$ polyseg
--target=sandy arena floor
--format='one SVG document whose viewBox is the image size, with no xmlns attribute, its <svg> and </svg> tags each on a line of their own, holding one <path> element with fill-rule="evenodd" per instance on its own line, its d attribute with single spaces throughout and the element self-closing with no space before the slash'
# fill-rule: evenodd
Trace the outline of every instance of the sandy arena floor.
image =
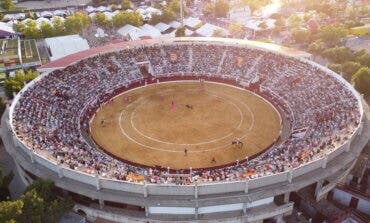
<svg viewBox="0 0 370 223">
<path fill-rule="evenodd" d="M 144 165 L 169 167 L 173 169 L 203 168 L 223 165 L 244 159 L 264 150 L 278 138 L 281 128 L 281 123 L 279 114 L 271 105 L 261 98 L 248 91 L 226 85 L 214 83 L 206 83 L 203 90 L 199 82 L 168 82 L 135 89 L 124 93 L 114 98 L 113 102 L 105 104 L 96 114 L 91 123 L 91 134 L 96 143 L 108 152 L 122 159 Z M 243 144 L 243 148 L 236 148 L 231 142 L 238 138 Z"/>
</svg>

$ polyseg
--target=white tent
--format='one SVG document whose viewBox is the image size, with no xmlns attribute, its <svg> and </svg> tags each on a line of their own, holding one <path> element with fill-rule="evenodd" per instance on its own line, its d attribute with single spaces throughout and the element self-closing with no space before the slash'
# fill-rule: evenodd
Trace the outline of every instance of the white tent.
<svg viewBox="0 0 370 223">
<path fill-rule="evenodd" d="M 54 16 L 66 16 L 67 14 L 65 10 L 55 10 L 53 13 Z"/>
<path fill-rule="evenodd" d="M 96 11 L 96 8 L 92 6 L 89 6 L 85 9 L 87 13 L 91 13 Z"/>
<path fill-rule="evenodd" d="M 225 36 L 228 35 L 228 31 L 227 30 L 217 26 L 207 23 L 203 25 L 203 26 L 196 30 L 196 33 L 201 36 L 206 37 L 212 37 L 214 33 L 215 30 L 221 30 L 222 32 Z"/>
<path fill-rule="evenodd" d="M 248 28 L 254 30 L 258 31 L 262 29 L 259 26 L 260 23 L 265 22 L 267 26 L 266 30 L 267 29 L 272 29 L 276 26 L 275 25 L 276 20 L 274 19 L 251 19 L 244 23 L 243 25 Z"/>
<path fill-rule="evenodd" d="M 171 28 L 172 27 L 164 23 L 161 22 L 157 24 L 156 23 L 155 28 L 156 28 L 162 32 L 163 32 Z"/>
<path fill-rule="evenodd" d="M 141 37 L 146 36 L 146 33 L 143 33 L 142 30 L 138 29 L 133 29 L 135 30 L 131 30 L 128 34 L 128 38 L 129 36 L 131 40 L 139 40 Z"/>
<path fill-rule="evenodd" d="M 176 37 L 176 30 L 175 30 L 171 32 L 166 34 L 163 34 L 163 37 L 170 38 Z"/>
<path fill-rule="evenodd" d="M 110 11 L 111 10 L 107 7 L 103 6 L 98 6 L 100 7 L 96 8 L 96 11 L 102 12 L 106 11 Z"/>
<path fill-rule="evenodd" d="M 176 29 L 181 26 L 181 23 L 177 21 L 173 21 L 168 24 L 171 28 L 172 27 Z"/>
<path fill-rule="evenodd" d="M 13 28 L 8 26 L 8 24 L 3 22 L 0 22 L 0 37 L 5 37 L 10 36 L 14 34 L 15 34 L 15 32 Z"/>
<path fill-rule="evenodd" d="M 96 14 L 97 13 L 93 12 L 89 14 L 87 15 L 92 19 Z"/>
<path fill-rule="evenodd" d="M 52 61 L 74 53 L 89 49 L 90 48 L 86 39 L 81 38 L 79 35 L 69 35 L 67 36 L 62 36 L 58 37 L 46 38 L 45 41 L 47 46 L 50 50 L 51 54 L 50 58 L 51 60 Z"/>
<path fill-rule="evenodd" d="M 192 30 L 186 29 L 185 30 L 185 34 L 186 36 L 190 36 L 193 35 L 194 32 Z"/>
<path fill-rule="evenodd" d="M 103 12 L 105 16 L 106 16 L 108 20 L 112 20 L 112 19 L 114 15 L 114 13 L 110 12 Z"/>
<path fill-rule="evenodd" d="M 3 21 L 5 22 L 10 21 L 15 19 L 15 16 L 12 14 L 5 14 L 2 20 Z"/>
<path fill-rule="evenodd" d="M 153 38 L 157 38 L 162 36 L 162 35 L 159 29 L 158 29 L 153 26 L 148 24 L 144 24 L 144 25 L 140 27 L 140 29 L 144 35 L 142 36 L 149 36 Z"/>
<path fill-rule="evenodd" d="M 135 30 L 139 31 L 140 29 L 137 27 L 133 26 L 129 24 L 126 25 L 117 30 L 117 33 L 123 36 L 128 36 L 128 35 L 131 31 Z"/>
<path fill-rule="evenodd" d="M 14 18 L 17 20 L 21 20 L 26 18 L 25 14 L 23 13 L 18 13 L 14 15 Z"/>
<path fill-rule="evenodd" d="M 20 22 L 23 23 L 25 26 L 28 22 L 29 21 L 35 21 L 29 18 L 27 18 L 24 20 Z"/>
<path fill-rule="evenodd" d="M 102 38 L 107 36 L 109 35 L 105 33 L 103 29 L 99 28 L 96 29 L 95 37 L 100 38 Z"/>
<path fill-rule="evenodd" d="M 53 13 L 49 11 L 44 11 L 40 13 L 40 16 L 43 17 L 51 18 L 53 15 Z"/>
<path fill-rule="evenodd" d="M 53 16 L 51 19 L 52 23 L 54 20 L 54 19 L 58 18 L 62 20 L 60 21 L 64 21 L 66 19 L 64 17 L 58 16 Z"/>
<path fill-rule="evenodd" d="M 40 27 L 43 22 L 48 22 L 46 23 L 52 24 L 50 20 L 46 18 L 41 17 L 36 20 L 37 26 L 39 29 Z"/>
<path fill-rule="evenodd" d="M 184 25 L 189 27 L 191 28 L 195 28 L 201 24 L 202 22 L 199 18 L 189 17 L 185 19 L 184 20 Z"/>
</svg>

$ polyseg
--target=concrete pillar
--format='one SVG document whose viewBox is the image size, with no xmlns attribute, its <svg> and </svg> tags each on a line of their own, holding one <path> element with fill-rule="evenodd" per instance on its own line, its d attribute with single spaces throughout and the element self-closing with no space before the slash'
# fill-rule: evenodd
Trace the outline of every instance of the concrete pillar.
<svg viewBox="0 0 370 223">
<path fill-rule="evenodd" d="M 145 181 L 144 184 L 144 196 L 145 198 L 148 197 L 148 188 L 146 187 L 148 187 Z"/>
<path fill-rule="evenodd" d="M 194 196 L 196 200 L 198 197 L 198 185 L 197 180 L 194 185 Z"/>
<path fill-rule="evenodd" d="M 99 191 L 101 188 L 99 175 L 97 173 L 96 175 L 96 189 Z"/>
<path fill-rule="evenodd" d="M 325 169 L 327 165 L 327 160 L 328 158 L 326 154 L 324 158 L 323 157 L 322 168 L 324 168 Z"/>
<path fill-rule="evenodd" d="M 247 203 L 243 203 L 243 215 L 246 215 L 247 209 Z"/>
<path fill-rule="evenodd" d="M 149 217 L 149 207 L 147 206 L 145 206 L 145 216 L 148 217 Z"/>
<path fill-rule="evenodd" d="M 30 153 L 30 155 L 31 163 L 35 163 L 35 155 L 33 151 L 31 149 L 29 153 Z"/>
<path fill-rule="evenodd" d="M 99 199 L 99 208 L 102 209 L 104 208 L 105 204 L 104 205 L 104 200 Z"/>
<path fill-rule="evenodd" d="M 362 120 L 361 123 L 359 127 L 358 134 L 359 135 L 363 134 L 362 133 L 364 123 Z"/>
<path fill-rule="evenodd" d="M 315 189 L 315 196 L 317 199 L 317 197 L 323 186 L 323 180 L 319 180 L 321 181 L 318 181 Z"/>
<path fill-rule="evenodd" d="M 345 146 L 345 151 L 348 152 L 350 151 L 351 143 L 350 139 L 349 142 L 348 140 Z"/>
<path fill-rule="evenodd" d="M 245 182 L 245 187 L 244 192 L 247 193 L 248 193 L 249 189 L 249 178 L 247 178 Z"/>
<path fill-rule="evenodd" d="M 293 176 L 291 168 L 287 173 L 287 179 L 290 184 L 292 181 Z"/>
<path fill-rule="evenodd" d="M 195 216 L 194 216 L 197 221 L 198 217 L 198 214 L 199 210 L 198 209 L 200 208 L 196 207 L 195 208 Z"/>
<path fill-rule="evenodd" d="M 199 207 L 198 200 L 196 200 L 195 203 L 195 216 L 194 216 L 196 220 L 198 219 Z"/>
<path fill-rule="evenodd" d="M 285 204 L 289 203 L 290 192 L 286 192 L 288 193 L 284 193 L 284 202 Z"/>
<path fill-rule="evenodd" d="M 285 223 L 285 221 L 283 219 L 283 215 L 277 215 L 279 216 L 275 216 L 274 219 L 276 223 Z"/>
<path fill-rule="evenodd" d="M 63 178 L 64 174 L 63 176 L 63 168 L 58 165 L 58 176 L 59 178 Z"/>
</svg>

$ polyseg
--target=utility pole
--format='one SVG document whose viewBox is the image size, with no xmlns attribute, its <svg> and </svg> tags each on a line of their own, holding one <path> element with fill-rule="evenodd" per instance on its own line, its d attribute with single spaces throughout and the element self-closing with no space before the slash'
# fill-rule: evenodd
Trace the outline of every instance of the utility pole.
<svg viewBox="0 0 370 223">
<path fill-rule="evenodd" d="M 183 11 L 183 0 L 181 0 L 180 3 L 180 10 L 181 22 L 181 26 L 184 27 L 184 23 L 183 18 L 184 20 Z"/>
</svg>

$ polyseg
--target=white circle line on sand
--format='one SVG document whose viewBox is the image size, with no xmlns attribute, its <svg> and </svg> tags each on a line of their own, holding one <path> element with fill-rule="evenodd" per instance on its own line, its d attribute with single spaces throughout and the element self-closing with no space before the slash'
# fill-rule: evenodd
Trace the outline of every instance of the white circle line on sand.
<svg viewBox="0 0 370 223">
<path fill-rule="evenodd" d="M 181 153 L 184 151 L 182 150 L 180 151 L 176 150 L 172 150 L 160 148 L 155 147 L 146 145 L 134 139 L 127 134 L 122 126 L 122 119 L 123 111 L 125 110 L 122 110 L 120 115 L 119 118 L 119 126 L 122 133 L 131 141 L 135 143 L 148 149 L 160 151 L 171 152 Z M 197 153 L 213 151 L 228 147 L 231 145 L 229 144 L 223 144 L 225 145 L 218 146 L 211 149 L 201 150 L 189 150 L 188 153 Z M 241 102 L 248 110 L 250 112 L 252 119 L 252 123 L 249 130 L 251 130 L 253 127 L 255 122 L 254 119 L 254 115 L 253 113 L 247 105 L 243 102 Z M 248 132 L 241 137 L 238 139 L 241 139 L 245 138 L 248 134 Z M 255 146 L 259 147 L 256 145 L 255 145 Z M 190 144 L 185 144 L 188 145 Z"/>
<path fill-rule="evenodd" d="M 137 107 L 131 112 L 130 121 L 130 123 L 134 130 L 142 136 L 151 140 L 157 142 L 170 145 L 190 146 L 202 145 L 211 143 L 219 141 L 224 139 L 234 134 L 231 132 L 227 134 L 222 137 L 207 141 L 205 141 L 198 143 L 178 143 L 166 141 L 161 140 L 147 135 L 138 130 L 133 121 L 133 120 L 135 116 Z M 212 95 L 231 104 L 232 105 L 238 110 L 240 116 L 240 120 L 236 128 L 239 128 L 243 122 L 244 121 L 243 114 L 240 108 L 234 103 L 214 94 L 207 93 L 207 94 Z M 148 96 L 139 101 L 142 101 L 148 97 L 150 96 Z M 146 99 L 144 102 L 147 101 Z"/>
</svg>

